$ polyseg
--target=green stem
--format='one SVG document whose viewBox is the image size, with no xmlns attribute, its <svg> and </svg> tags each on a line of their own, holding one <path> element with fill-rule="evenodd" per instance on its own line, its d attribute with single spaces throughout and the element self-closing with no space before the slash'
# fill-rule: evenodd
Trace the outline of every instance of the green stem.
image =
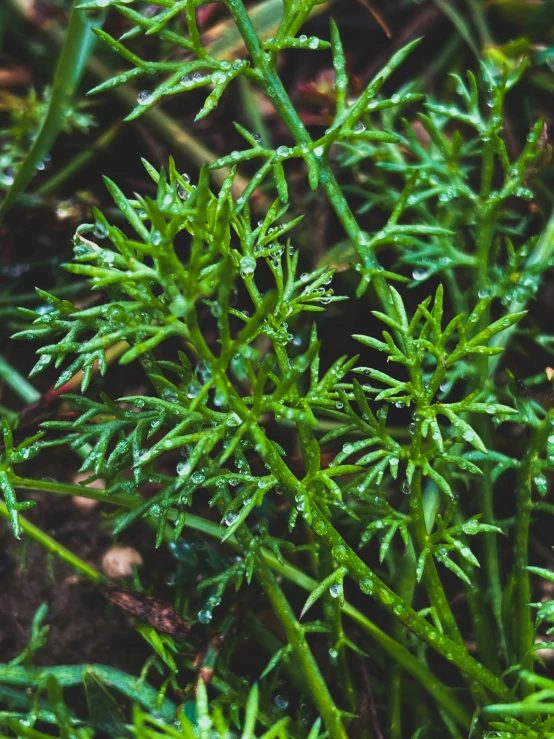
<svg viewBox="0 0 554 739">
<path fill-rule="evenodd" d="M 330 648 L 337 651 L 336 660 L 332 660 L 338 686 L 345 699 L 350 712 L 356 713 L 358 706 L 358 697 L 352 679 L 352 673 L 348 665 L 347 647 L 345 643 L 345 635 L 342 622 L 342 615 L 340 599 L 334 598 L 327 594 L 323 597 L 323 611 L 325 619 L 330 628 L 328 643 Z M 332 573 L 333 565 L 331 554 L 322 546 L 320 556 L 322 566 L 321 572 L 316 574 L 320 580 Z"/>
<path fill-rule="evenodd" d="M 483 3 L 479 0 L 466 0 L 472 17 L 480 37 L 481 48 L 492 45 L 493 43 L 493 39 L 488 26 L 483 9 Z"/>
<path fill-rule="evenodd" d="M 75 570 L 89 579 L 93 582 L 98 583 L 104 579 L 100 573 L 88 565 L 76 555 L 62 545 L 57 542 L 25 518 L 21 516 L 19 518 L 21 528 L 27 535 L 38 543 L 51 553 L 55 555 L 65 562 Z M 0 516 L 10 521 L 10 514 L 4 502 L 0 501 Z"/>
<path fill-rule="evenodd" d="M 429 553 L 426 560 L 423 575 L 424 583 L 430 602 L 446 632 L 451 638 L 460 644 L 463 644 L 463 640 L 452 612 L 434 562 L 432 555 Z M 417 556 L 429 546 L 429 540 L 423 506 L 421 483 L 421 469 L 416 469 L 412 481 L 412 488 L 410 496 L 410 502 L 412 525 L 416 547 Z"/>
<path fill-rule="evenodd" d="M 258 36 L 242 0 L 225 0 L 256 68 L 260 73 L 260 83 L 279 116 L 286 126 L 296 145 L 310 147 L 313 143 L 294 107 L 278 74 L 262 49 Z M 311 157 L 311 164 L 319 170 L 319 181 L 330 203 L 346 233 L 363 262 L 367 270 L 376 270 L 379 265 L 372 251 L 367 248 L 368 237 L 360 228 L 325 156 L 319 157 L 313 151 L 305 156 Z M 372 273 L 371 282 L 385 312 L 392 311 L 386 280 L 377 273 Z"/>
<path fill-rule="evenodd" d="M 515 603 L 516 645 L 519 667 L 532 672 L 534 664 L 533 646 L 534 640 L 534 629 L 530 603 L 531 595 L 528 565 L 529 532 L 532 509 L 532 477 L 533 467 L 541 452 L 552 429 L 554 411 L 551 410 L 540 424 L 533 430 L 529 444 L 518 469 L 516 481 L 516 510 L 514 524 L 514 551 Z M 524 697 L 532 691 L 532 686 L 522 681 L 520 689 Z"/>
<path fill-rule="evenodd" d="M 347 735 L 341 719 L 341 713 L 335 704 L 306 639 L 304 628 L 297 619 L 273 572 L 261 551 L 257 551 L 255 556 L 256 560 L 254 574 L 263 592 L 268 599 L 285 633 L 288 645 L 292 647 L 294 657 L 302 671 L 303 677 L 310 691 L 314 703 L 321 714 L 323 721 L 331 739 L 347 739 Z M 236 538 L 244 556 L 251 552 L 256 541 L 244 523 L 237 529 Z M 223 515 L 229 501 L 222 496 L 219 500 L 218 508 Z"/>
<path fill-rule="evenodd" d="M 25 403 L 32 403 L 37 401 L 41 397 L 39 392 L 13 367 L 0 355 L 0 377 Z"/>
<path fill-rule="evenodd" d="M 79 153 L 74 157 L 58 172 L 51 177 L 35 191 L 35 195 L 45 196 L 55 192 L 58 188 L 69 180 L 88 164 L 99 152 L 108 148 L 117 137 L 121 131 L 123 126 L 122 122 L 117 122 L 99 136 L 95 142 L 85 150 Z"/>
<path fill-rule="evenodd" d="M 347 739 L 347 735 L 342 723 L 340 713 L 333 700 L 315 659 L 307 643 L 303 628 L 297 619 L 276 578 L 261 552 L 257 556 L 256 569 L 256 576 L 265 594 L 272 603 L 273 609 L 285 632 L 288 644 L 292 646 L 294 654 L 300 665 L 306 682 L 310 689 L 315 704 L 320 712 L 330 737 L 338 739 Z M 241 534 L 236 537 L 241 541 Z"/>
<path fill-rule="evenodd" d="M 554 210 L 550 216 L 545 228 L 543 231 L 535 248 L 531 253 L 525 265 L 527 269 L 546 263 L 551 257 L 554 252 Z M 519 324 L 515 324 L 505 330 L 497 334 L 491 339 L 490 344 L 492 346 L 506 347 L 518 325 Z M 528 301 L 513 301 L 510 305 L 508 313 L 518 312 L 527 308 Z M 494 374 L 503 355 L 499 354 L 490 358 L 490 373 Z"/>
</svg>

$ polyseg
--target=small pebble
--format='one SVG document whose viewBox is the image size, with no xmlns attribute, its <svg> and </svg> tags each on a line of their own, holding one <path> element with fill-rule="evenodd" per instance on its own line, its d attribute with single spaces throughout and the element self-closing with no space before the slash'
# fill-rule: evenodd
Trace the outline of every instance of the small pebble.
<svg viewBox="0 0 554 739">
<path fill-rule="evenodd" d="M 114 546 L 107 551 L 103 556 L 101 566 L 105 575 L 111 578 L 118 579 L 130 576 L 132 573 L 132 565 L 142 566 L 143 560 L 139 552 L 132 547 Z"/>
</svg>

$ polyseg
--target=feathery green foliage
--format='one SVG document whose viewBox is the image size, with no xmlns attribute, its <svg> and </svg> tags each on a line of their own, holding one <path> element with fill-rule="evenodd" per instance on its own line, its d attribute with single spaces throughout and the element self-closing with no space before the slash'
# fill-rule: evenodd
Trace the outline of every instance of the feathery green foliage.
<svg viewBox="0 0 554 739">
<path fill-rule="evenodd" d="M 207 52 L 197 26 L 198 1 L 154 2 L 161 11 L 150 16 L 121 1 L 108 3 L 134 24 L 118 41 L 101 29 L 95 32 L 132 67 L 91 91 L 97 94 L 132 80 L 156 77 L 128 119 L 136 118 L 166 97 L 203 87 L 210 89 L 196 120 L 209 115 L 239 75 L 263 89 L 292 137 L 274 150 L 237 122 L 246 146 L 204 166 L 195 185 L 170 160 L 166 171 L 143 161 L 156 195 L 126 194 L 108 177 L 105 183 L 118 212 L 112 219 L 95 209 L 94 222 L 77 228 L 70 272 L 85 277 L 106 299 L 84 308 L 41 291 L 47 309 L 21 311 L 29 324 L 14 337 L 42 343 L 32 376 L 55 365 L 58 389 L 81 372 L 81 394 L 65 394 L 78 418 L 43 422 L 43 432 L 14 448 L 7 422 L 0 482 L 14 533 L 20 535 L 18 490 L 31 486 L 13 467 L 52 446 L 87 447 L 81 471 L 107 483 L 98 498 L 117 507 L 111 521 L 115 535 L 145 518 L 155 530 L 157 547 L 168 543 L 178 560 L 192 566 L 183 538 L 192 510 L 212 509 L 222 550 L 213 549 L 199 588 L 212 594 L 199 611 L 188 601 L 176 604 L 187 621 L 207 626 L 221 600 L 257 587 L 269 602 L 286 642 L 272 643 L 260 693 L 281 673 L 301 672 L 301 692 L 321 717 L 326 737 L 344 739 L 367 695 L 352 678 L 353 657 L 364 659 L 375 638 L 381 657 L 394 658 L 399 672 L 390 687 L 398 706 L 410 706 L 408 685 L 433 692 L 438 702 L 425 718 L 441 727 L 432 735 L 459 737 L 471 727 L 474 736 L 546 737 L 552 733 L 552 682 L 535 670 L 552 615 L 552 602 L 532 604 L 529 572 L 553 579 L 548 571 L 529 566 L 529 529 L 534 513 L 554 511 L 544 499 L 554 462 L 554 412 L 526 394 L 507 367 L 505 385 L 496 373 L 506 345 L 535 339 L 524 327 L 527 308 L 551 262 L 552 239 L 541 236 L 524 203 L 534 198 L 532 181 L 547 154 L 545 124 L 538 120 L 517 157 L 508 152 L 503 129 L 505 98 L 524 72 L 524 64 L 497 68 L 489 59 L 477 75 L 455 76 L 453 100 L 439 104 L 409 87 L 387 97 L 381 89 L 418 43 L 400 49 L 357 97 L 351 95 L 339 30 L 332 22 L 328 41 L 298 33 L 316 2 L 287 2 L 275 37 L 259 38 L 242 0 L 224 1 L 249 55 L 229 62 Z M 302 217 L 291 215 L 285 162 L 304 160 L 311 189 L 322 188 L 347 233 L 351 265 L 358 274 L 357 298 L 376 297 L 380 308 L 370 312 L 387 329 L 353 336 L 364 355 L 338 357 L 324 369 L 316 316 L 349 296 L 335 294 L 332 266 L 301 273 L 295 241 Z M 145 697 L 129 728 L 138 736 L 320 737 L 320 724 L 272 715 L 256 686 L 246 695 L 227 661 L 213 681 L 219 696 L 211 710 L 203 679 L 196 681 L 196 706 L 173 727 L 150 711 Z M 322 136 L 312 139 L 295 110 L 277 73 L 277 54 L 288 49 L 332 52 L 336 99 L 333 122 Z M 88 393 L 94 373 L 107 373 L 106 350 L 125 341 L 120 364 L 140 363 L 149 391 L 114 399 L 107 389 L 95 397 Z M 28 728 L 52 710 L 62 735 L 103 729 L 92 718 L 76 731 L 55 678 L 47 678 L 46 709 L 38 698 L 27 717 L 0 716 L 14 735 L 39 736 Z M 385 222 L 374 234 L 361 230 L 329 163 L 332 145 L 339 144 L 342 165 L 363 175 L 361 210 L 378 212 Z M 151 646 L 164 681 L 158 700 L 164 705 L 166 690 L 182 690 L 179 640 L 144 625 L 138 629 Z M 301 610 L 277 576 L 291 552 L 309 549 L 310 593 Z M 359 644 L 342 623 L 352 582 L 362 609 L 374 602 L 391 617 L 389 632 L 383 632 L 363 615 L 355 616 L 364 635 Z M 186 53 L 163 61 L 142 59 L 130 50 L 133 39 L 145 34 Z M 238 199 L 231 193 L 238 163 L 263 160 Z M 512 520 L 496 521 L 494 502 L 510 483 L 516 486 Z M 259 221 L 253 215 L 252 198 L 262 185 L 277 198 Z M 515 453 L 500 443 L 507 424 L 519 424 L 524 442 Z M 451 604 L 452 582 L 466 594 L 468 629 Z M 410 290 L 429 280 L 431 295 L 410 308 Z M 436 656 L 449 663 L 446 681 L 465 693 L 460 700 L 441 681 Z M 501 563 L 498 540 L 506 538 L 515 552 L 513 563 Z M 418 735 L 426 720 L 413 711 L 403 729 Z M 230 167 L 218 192 L 210 186 L 210 171 Z M 52 484 L 52 492 L 75 494 L 77 487 Z M 418 125 L 401 115 L 418 104 Z M 188 33 L 183 36 L 174 20 L 184 12 Z M 302 587 L 306 576 L 297 570 L 289 579 Z M 227 545 L 240 553 L 235 559 L 221 553 Z M 113 717 L 112 736 L 119 736 L 120 720 Z M 398 426 L 399 411 L 409 420 L 407 428 Z M 328 646 L 322 654 L 311 634 Z M 397 724 L 393 739 L 406 735 Z"/>
</svg>

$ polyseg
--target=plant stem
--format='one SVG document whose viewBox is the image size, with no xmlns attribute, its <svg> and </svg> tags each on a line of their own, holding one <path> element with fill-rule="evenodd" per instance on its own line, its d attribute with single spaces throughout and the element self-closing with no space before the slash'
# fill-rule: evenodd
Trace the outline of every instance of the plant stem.
<svg viewBox="0 0 554 739">
<path fill-rule="evenodd" d="M 62 185 L 68 181 L 82 169 L 87 166 L 92 159 L 96 156 L 99 151 L 103 151 L 110 146 L 122 130 L 123 124 L 119 121 L 113 125 L 100 135 L 92 145 L 72 158 L 62 169 L 37 188 L 35 195 L 46 196 L 54 192 Z"/>
<path fill-rule="evenodd" d="M 297 619 L 275 576 L 262 553 L 258 551 L 255 556 L 256 562 L 254 573 L 264 593 L 271 603 L 273 609 L 287 637 L 287 642 L 292 648 L 292 653 L 299 664 L 315 705 L 318 709 L 331 739 L 348 739 L 343 725 L 340 712 L 335 704 L 306 639 L 304 628 Z M 256 542 L 245 523 L 237 529 L 236 538 L 244 556 L 248 554 Z M 224 514 L 230 499 L 225 500 L 223 495 L 218 502 L 220 513 Z"/>
<path fill-rule="evenodd" d="M 32 403 L 37 401 L 41 397 L 39 392 L 13 367 L 0 355 L 0 378 L 26 403 Z"/>
<path fill-rule="evenodd" d="M 313 142 L 292 104 L 281 80 L 262 48 L 257 33 L 241 0 L 225 0 L 243 38 L 246 47 L 260 75 L 260 83 L 282 121 L 284 122 L 296 145 L 310 147 Z M 306 155 L 319 171 L 319 181 L 330 203 L 345 231 L 368 271 L 375 270 L 379 266 L 374 254 L 366 246 L 367 235 L 361 230 L 327 160 L 312 152 Z M 387 283 L 378 273 L 372 273 L 371 282 L 385 312 L 390 313 L 391 307 Z"/>
<path fill-rule="evenodd" d="M 23 517 L 19 516 L 20 525 L 22 530 L 31 538 L 41 545 L 48 551 L 54 554 L 78 572 L 86 577 L 96 584 L 104 579 L 100 573 L 88 565 L 76 555 L 42 531 L 42 530 Z M 4 502 L 0 501 L 0 516 L 10 521 L 10 514 Z"/>
<path fill-rule="evenodd" d="M 516 508 L 514 524 L 514 543 L 515 611 L 517 656 L 520 668 L 532 672 L 534 663 L 533 647 L 534 639 L 534 628 L 530 604 L 531 597 L 528 562 L 529 532 L 532 508 L 532 474 L 533 466 L 540 454 L 552 429 L 554 410 L 551 410 L 543 420 L 533 431 L 526 451 L 520 463 L 516 478 Z M 524 697 L 534 690 L 523 680 L 519 688 Z"/>
<path fill-rule="evenodd" d="M 332 661 L 338 685 L 345 699 L 349 711 L 353 713 L 357 712 L 358 699 L 352 679 L 352 675 L 348 662 L 342 618 L 340 599 L 334 598 L 328 593 L 323 597 L 323 611 L 325 619 L 330 628 L 328 643 L 330 648 L 337 651 L 336 659 Z M 333 566 L 331 554 L 325 548 L 321 548 L 320 555 L 321 565 L 321 573 L 317 573 L 318 579 L 322 579 L 333 572 Z"/>
<path fill-rule="evenodd" d="M 477 271 L 474 278 L 474 297 L 478 298 L 481 290 L 489 290 L 489 270 L 490 252 L 494 235 L 494 224 L 496 219 L 497 207 L 489 202 L 494 168 L 494 146 L 492 140 L 487 140 L 484 145 L 481 169 L 480 202 L 478 210 L 477 241 Z M 485 569 L 488 586 L 484 599 L 490 603 L 502 650 L 506 656 L 507 647 L 502 618 L 502 589 L 497 542 L 496 537 L 488 536 L 482 542 Z M 483 474 L 477 481 L 480 505 L 484 523 L 495 525 L 493 484 L 490 478 L 490 466 L 485 461 Z M 483 440 L 487 449 L 491 441 L 491 428 L 486 419 L 479 417 L 476 422 L 476 430 Z M 483 356 L 477 359 L 480 370 L 477 381 L 481 383 L 481 377 L 490 378 L 489 357 Z M 481 327 L 487 326 L 490 322 L 490 305 L 481 317 Z M 499 113 L 497 102 L 494 112 Z"/>
<path fill-rule="evenodd" d="M 429 553 L 426 559 L 423 575 L 424 583 L 430 602 L 446 632 L 451 638 L 460 644 L 463 644 L 463 640 L 445 594 L 433 557 Z M 428 547 L 428 535 L 423 507 L 421 484 L 421 469 L 416 469 L 412 481 L 412 488 L 410 496 L 410 505 L 414 538 L 416 545 L 416 554 L 418 555 Z"/>
</svg>

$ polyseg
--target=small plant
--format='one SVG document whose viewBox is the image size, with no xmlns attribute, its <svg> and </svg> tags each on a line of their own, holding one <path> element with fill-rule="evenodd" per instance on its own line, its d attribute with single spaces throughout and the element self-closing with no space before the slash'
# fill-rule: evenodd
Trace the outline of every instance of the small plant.
<svg viewBox="0 0 554 739">
<path fill-rule="evenodd" d="M 85 277 L 106 299 L 84 308 L 42 291 L 43 309 L 21 311 L 29 325 L 14 338 L 41 341 L 33 376 L 54 365 L 59 371 L 57 389 L 79 376 L 81 391 L 64 395 L 77 417 L 43 422 L 41 433 L 15 445 L 6 420 L 0 482 L 14 534 L 29 533 L 97 582 L 102 578 L 19 515 L 31 505 L 18 491 L 32 487 L 60 494 L 86 495 L 116 506 L 111 521 L 114 536 L 143 519 L 154 529 L 157 546 L 168 545 L 183 569 L 201 573 L 202 600 L 186 596 L 174 603 L 180 619 L 206 634 L 214 617 L 224 642 L 202 652 L 200 676 L 182 712 L 166 696 L 192 691 L 179 672 L 195 639 L 148 620 L 138 628 L 153 650 L 163 682 L 159 693 L 143 681 L 130 729 L 136 736 L 347 737 L 370 699 L 357 666 L 376 650 L 376 673 L 387 676 L 377 712 L 393 739 L 420 734 L 425 724 L 439 725 L 432 736 L 550 737 L 553 682 L 541 673 L 539 657 L 552 617 L 552 602 L 533 604 L 530 572 L 552 580 L 549 570 L 529 566 L 529 530 L 534 514 L 554 511 L 545 499 L 554 462 L 554 411 L 527 392 L 527 387 L 549 386 L 550 377 L 516 378 L 502 361 L 512 346 L 547 345 L 551 339 L 526 323 L 527 309 L 552 261 L 552 222 L 541 230 L 526 204 L 534 199 L 533 180 L 550 155 L 544 123 L 535 123 L 518 155 L 509 154 L 504 135 L 505 97 L 524 73 L 524 64 L 500 67 L 487 59 L 479 75 L 454 76 L 455 90 L 448 104 L 428 100 L 412 86 L 388 96 L 382 88 L 418 43 L 402 48 L 357 96 L 352 95 L 338 28 L 332 21 L 328 41 L 300 33 L 316 2 L 287 2 L 275 37 L 260 38 L 242 0 L 223 1 L 248 52 L 244 59 L 221 59 L 206 50 L 197 26 L 198 2 L 158 3 L 156 14 L 141 12 L 123 1 L 109 3 L 133 24 L 119 41 L 99 29 L 95 33 L 133 67 L 93 89 L 97 94 L 134 79 L 157 78 L 138 97 L 132 120 L 165 98 L 206 86 L 209 92 L 196 120 L 212 113 L 227 88 L 240 76 L 263 89 L 291 136 L 273 150 L 237 122 L 245 146 L 203 166 L 195 184 L 170 161 L 160 172 L 143 159 L 156 195 L 126 194 L 108 177 L 105 184 L 119 212 L 110 219 L 95 208 L 94 222 L 77 228 L 69 271 Z M 366 333 L 354 336 L 362 353 L 320 366 L 321 348 L 328 340 L 314 316 L 352 296 L 335 294 L 332 254 L 320 268 L 302 273 L 294 238 L 303 225 L 290 206 L 285 165 L 302 159 L 311 189 L 322 189 L 344 228 L 350 264 L 359 277 L 355 296 L 378 301 Z M 44 636 L 36 625 L 28 652 L 15 664 L 0 667 L 0 683 L 40 685 L 36 700 L 0 717 L 12 734 L 35 737 L 34 722 L 57 724 L 67 735 L 106 731 L 118 737 L 124 720 L 103 707 L 112 722 L 109 731 L 93 713 L 82 725 L 63 704 L 62 681 L 32 667 L 29 660 Z M 320 138 L 309 135 L 277 74 L 277 56 L 288 49 L 330 50 L 333 57 L 336 102 L 333 122 Z M 229 609 L 245 589 L 268 601 L 284 640 L 265 634 L 268 660 L 251 692 L 240 685 L 229 658 L 214 661 L 233 639 L 221 602 Z M 105 491 L 20 477 L 19 465 L 59 444 L 81 452 L 88 481 L 105 480 Z M 139 363 L 150 390 L 114 399 L 108 390 L 90 393 L 91 378 L 108 370 L 107 352 L 118 346 L 122 364 Z M 356 174 L 362 211 L 376 211 L 384 223 L 373 233 L 361 229 L 328 158 L 334 144 L 339 144 L 341 163 Z M 279 676 L 287 674 L 320 718 L 308 721 L 288 710 L 289 699 L 270 700 Z M 125 44 L 144 33 L 187 53 L 162 61 L 141 59 Z M 232 194 L 238 166 L 255 159 L 263 161 L 238 198 Z M 74 669 L 69 684 L 109 684 L 109 669 L 100 665 L 97 673 Z M 277 197 L 261 218 L 254 216 L 252 201 L 262 187 Z M 511 519 L 497 521 L 494 502 L 515 488 Z M 185 533 L 199 531 L 210 550 L 190 550 Z M 385 631 L 368 618 L 374 603 L 389 616 Z M 502 444 L 505 428 L 518 424 L 520 445 Z M 118 675 L 112 686 L 133 698 L 128 675 Z M 414 708 L 412 692 L 433 698 L 421 712 Z M 466 611 L 454 608 L 451 594 L 460 584 Z M 210 172 L 226 168 L 220 189 L 210 186 Z M 413 302 L 410 296 L 428 280 L 430 296 Z M 288 583 L 310 591 L 302 608 Z M 505 539 L 514 561 L 501 558 L 498 539 Z M 189 33 L 182 35 L 174 19 L 183 12 Z M 205 684 L 214 674 L 212 710 Z M 418 122 L 400 116 L 417 105 Z M 373 318 L 386 326 L 374 336 Z M 81 4 L 86 11 L 107 2 Z"/>
</svg>

